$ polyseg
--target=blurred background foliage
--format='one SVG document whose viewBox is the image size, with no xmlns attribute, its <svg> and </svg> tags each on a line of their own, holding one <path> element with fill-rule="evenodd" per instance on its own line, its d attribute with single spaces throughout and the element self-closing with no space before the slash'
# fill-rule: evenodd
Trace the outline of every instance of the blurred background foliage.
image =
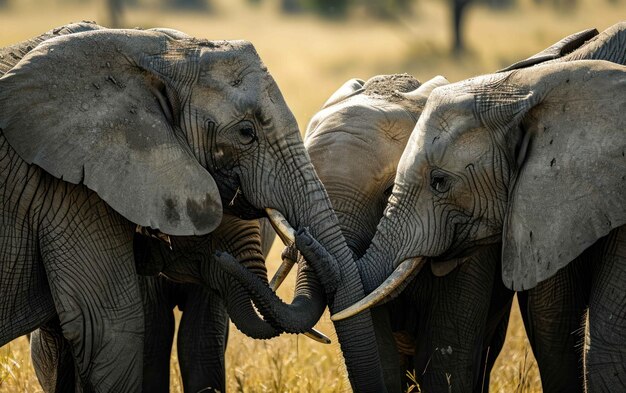
<svg viewBox="0 0 626 393">
<path fill-rule="evenodd" d="M 165 27 L 177 29 L 193 36 L 210 39 L 243 39 L 251 41 L 272 73 L 304 132 L 308 121 L 326 100 L 343 82 L 354 77 L 366 79 L 378 74 L 410 73 L 423 82 L 440 74 L 453 81 L 497 70 L 543 49 L 567 35 L 592 27 L 602 30 L 621 20 L 626 20 L 626 0 L 270 0 L 0 0 L 0 46 L 12 44 L 73 21 L 94 20 L 103 25 L 134 28 Z M 232 326 L 227 353 L 227 383 L 230 392 L 339 392 L 347 386 L 340 353 L 329 318 L 326 314 L 317 327 L 333 338 L 333 345 L 325 346 L 295 335 L 287 335 L 268 341 L 256 341 L 246 338 Z M 538 372 L 516 306 L 514 307 L 506 343 L 492 373 L 491 392 L 541 392 Z M 0 393 L 41 392 L 30 364 L 28 344 L 23 337 L 0 348 Z M 183 392 L 174 350 L 172 359 L 171 392 Z M 270 272 L 276 269 L 282 247 L 279 241 L 273 248 L 268 261 Z M 278 292 L 283 298 L 289 299 L 293 289 L 293 276 Z M 415 387 L 407 386 L 407 390 L 418 391 Z"/>
</svg>

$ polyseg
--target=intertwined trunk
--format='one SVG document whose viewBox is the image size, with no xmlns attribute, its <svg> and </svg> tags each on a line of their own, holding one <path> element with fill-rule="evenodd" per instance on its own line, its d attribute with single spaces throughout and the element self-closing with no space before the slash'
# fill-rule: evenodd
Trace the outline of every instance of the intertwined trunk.
<svg viewBox="0 0 626 393">
<path fill-rule="evenodd" d="M 323 307 L 318 310 L 302 307 L 306 304 L 316 304 L 316 299 L 323 299 L 327 294 L 331 313 L 335 313 L 362 298 L 365 293 L 356 264 L 341 232 L 335 215 L 325 190 L 313 168 L 308 155 L 298 135 L 296 140 L 281 140 L 279 150 L 292 153 L 284 159 L 286 167 L 299 169 L 288 174 L 282 180 L 281 196 L 275 206 L 268 206 L 283 213 L 290 225 L 297 229 L 307 228 L 310 233 L 331 257 L 333 264 L 325 266 L 319 270 L 326 272 L 318 279 L 325 285 L 325 289 L 317 283 L 317 276 L 307 267 L 303 267 L 299 274 L 296 288 L 301 291 L 301 296 L 293 301 L 291 305 L 285 305 L 268 289 L 264 288 L 241 271 L 237 278 L 247 284 L 259 309 L 267 320 L 290 332 L 302 332 L 308 330 L 320 318 Z M 377 351 L 372 321 L 368 311 L 347 320 L 334 323 L 344 357 L 353 389 L 360 392 L 385 392 L 382 371 Z M 329 275 L 340 276 L 342 285 L 334 291 L 327 291 L 333 278 Z"/>
</svg>

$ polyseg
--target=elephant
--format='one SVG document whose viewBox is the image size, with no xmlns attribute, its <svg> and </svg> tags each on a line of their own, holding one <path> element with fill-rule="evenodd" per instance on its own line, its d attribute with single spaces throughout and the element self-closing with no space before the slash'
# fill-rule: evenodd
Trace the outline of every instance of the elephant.
<svg viewBox="0 0 626 393">
<path fill-rule="evenodd" d="M 170 355 L 174 330 L 173 307 L 177 305 L 183 310 L 178 336 L 178 352 L 183 385 L 186 391 L 225 391 L 224 352 L 228 334 L 228 316 L 232 315 L 233 321 L 244 333 L 261 338 L 269 338 L 281 333 L 263 322 L 259 325 L 255 313 L 242 287 L 218 268 L 212 260 L 213 253 L 217 250 L 229 250 L 249 268 L 266 281 L 265 256 L 271 243 L 264 240 L 263 234 L 271 233 L 266 225 L 255 220 L 243 220 L 225 214 L 222 223 L 211 235 L 193 239 L 182 237 L 171 237 L 171 246 L 141 235 L 136 238 L 138 269 L 147 273 L 158 271 L 162 275 L 152 276 L 139 276 L 146 323 L 142 390 L 146 392 L 169 391 Z M 74 364 L 67 341 L 63 337 L 56 319 L 32 333 L 31 350 L 36 373 L 45 392 L 66 391 L 82 391 L 88 390 L 74 376 Z"/>
<path fill-rule="evenodd" d="M 453 260 L 445 270 L 435 264 L 419 273 L 393 301 L 372 310 L 379 351 L 385 374 L 387 391 L 402 391 L 403 379 L 407 371 L 416 371 L 417 380 L 424 391 L 447 391 L 451 378 L 454 391 L 484 391 L 484 385 L 488 388 L 490 371 L 504 342 L 513 293 L 504 287 L 498 277 L 500 271 L 498 247 L 493 246 L 486 250 L 474 253 L 471 260 L 458 268 Z M 384 210 L 400 157 L 430 92 L 434 88 L 448 83 L 443 77 L 435 78 L 423 84 L 408 74 L 375 76 L 367 81 L 350 79 L 332 95 L 310 122 L 305 137 L 305 145 L 315 168 L 328 193 L 349 247 L 357 257 L 362 256 L 369 245 Z M 472 299 L 478 306 L 470 314 L 466 304 L 458 299 Z M 440 351 L 450 345 L 454 346 L 454 352 Z"/>
<path fill-rule="evenodd" d="M 166 236 L 206 236 L 216 230 L 225 213 L 248 219 L 270 216 L 277 228 L 308 228 L 315 239 L 315 253 L 323 254 L 329 270 L 341 265 L 342 277 L 353 283 L 328 297 L 324 290 L 310 290 L 289 304 L 281 303 L 272 291 L 262 293 L 273 300 L 271 310 L 266 303 L 256 303 L 265 320 L 257 318 L 258 325 L 282 332 L 297 333 L 307 332 L 320 317 L 326 300 L 331 310 L 341 310 L 364 295 L 356 265 L 341 233 L 327 195 L 312 166 L 301 139 L 296 122 L 275 83 L 250 43 L 239 41 L 210 41 L 176 36 L 169 31 L 116 30 L 96 27 L 63 35 L 55 29 L 0 78 L 0 136 L 2 185 L 2 264 L 0 268 L 0 293 L 6 301 L 0 309 L 0 345 L 31 331 L 58 316 L 63 335 L 69 342 L 79 378 L 87 388 L 96 391 L 138 391 L 141 387 L 144 318 L 134 260 L 133 236 L 138 225 Z M 335 325 L 339 338 L 366 353 L 376 353 L 371 317 L 367 314 Z M 354 390 L 379 391 L 383 381 L 379 359 L 353 362 L 353 356 L 346 363 Z M 316 277 L 306 266 L 297 287 L 307 289 Z M 371 336 L 351 337 L 349 332 L 370 325 Z M 246 270 L 260 289 L 268 288 L 261 278 Z M 229 253 L 218 253 L 215 260 L 233 260 Z"/>
<path fill-rule="evenodd" d="M 518 302 L 529 340 L 540 371 L 542 387 L 545 392 L 583 392 L 584 372 L 581 359 L 581 343 L 584 338 L 584 332 L 580 327 L 580 322 L 586 318 L 590 288 L 590 282 L 586 278 L 591 276 L 590 265 L 583 262 L 578 258 L 549 279 L 545 280 L 530 290 L 517 292 Z M 620 22 L 599 33 L 593 28 L 565 38 L 560 42 L 565 44 L 555 45 L 537 54 L 504 69 L 508 71 L 544 62 L 570 61 L 588 59 L 608 60 L 626 66 L 626 23 Z"/>
<path fill-rule="evenodd" d="M 559 296 L 559 302 L 548 311 L 559 310 L 558 306 L 569 307 L 576 310 L 579 302 L 566 298 L 564 294 L 571 293 L 571 287 L 563 287 L 581 275 L 579 269 L 573 269 L 565 275 L 560 274 L 559 283 L 553 284 L 559 287 L 558 291 L 550 291 L 552 284 L 529 293 L 531 301 L 529 301 L 525 320 L 527 328 L 536 329 L 535 334 L 529 337 L 535 351 L 541 355 L 545 355 L 545 363 L 542 368 L 542 380 L 554 381 L 555 386 L 565 381 L 572 387 L 572 382 L 576 383 L 576 378 L 567 378 L 573 374 L 577 375 L 579 368 L 576 363 L 567 362 L 566 366 L 570 372 L 558 374 L 554 369 L 563 368 L 563 363 L 554 363 L 559 350 L 566 352 L 570 355 L 577 350 L 574 345 L 568 346 L 576 340 L 571 338 L 573 330 L 568 330 L 571 325 L 553 323 L 545 318 L 539 318 L 546 311 L 545 302 L 546 296 L 552 296 L 552 300 Z M 618 25 L 599 35 L 596 29 L 590 29 L 573 35 L 564 39 L 529 59 L 515 64 L 511 68 L 520 68 L 553 61 L 567 61 L 582 57 L 595 58 L 604 56 L 618 62 L 620 51 L 615 49 L 621 40 L 620 36 L 622 29 Z M 336 271 L 328 268 L 328 264 L 321 263 L 315 257 L 308 259 L 316 269 L 330 297 L 335 289 L 344 287 L 341 283 L 341 273 L 339 265 L 335 267 Z M 465 255 L 461 258 L 451 258 L 437 259 L 430 262 L 431 269 L 443 273 L 453 271 L 456 265 L 460 265 L 469 258 Z M 330 98 L 327 105 L 331 105 L 345 97 L 360 94 L 355 92 L 361 83 L 357 81 L 351 81 Z M 414 270 L 422 265 L 419 260 L 413 260 L 410 265 L 413 269 L 404 268 L 399 274 L 393 277 L 392 281 L 406 286 L 408 280 L 417 274 Z M 315 241 L 304 230 L 295 235 L 301 252 L 307 253 L 307 247 L 315 248 Z M 342 203 L 349 203 L 352 196 L 348 187 L 340 188 L 333 203 L 336 208 Z M 358 261 L 360 269 L 366 277 L 372 275 L 371 260 Z M 354 248 L 367 246 L 367 235 L 364 241 L 348 236 L 349 243 Z M 355 314 L 355 310 L 366 308 L 360 304 L 353 308 L 348 315 L 339 315 L 334 319 L 338 321 Z M 386 355 L 387 372 L 393 370 L 397 365 L 389 361 L 393 356 L 393 351 Z M 378 209 L 368 201 L 358 208 L 361 212 Z M 396 296 L 401 292 L 403 287 L 390 291 L 384 291 L 385 299 Z M 328 147 L 320 152 L 320 161 L 329 160 L 329 152 L 333 147 Z M 545 345 L 560 333 L 568 336 L 568 340 L 556 341 L 550 345 Z M 481 245 L 476 247 L 475 252 L 487 252 L 486 248 L 491 247 L 491 243 L 485 247 Z M 369 168 L 376 165 L 376 161 L 365 163 L 361 160 L 362 167 Z M 505 292 L 504 297 L 494 296 L 498 300 L 510 299 L 510 293 Z M 369 284 L 367 277 L 364 281 L 367 290 L 371 290 L 376 287 Z M 375 153 L 361 153 L 360 157 L 375 157 Z M 328 261 L 328 256 L 318 255 L 320 261 Z M 390 387 L 395 384 L 392 376 L 388 381 Z M 335 164 L 334 169 L 339 172 L 344 169 Z M 544 299 L 543 303 L 534 301 L 538 297 Z M 387 347 L 392 348 L 394 344 L 387 341 Z M 356 219 L 343 217 L 347 221 L 356 221 Z M 243 274 L 238 277 L 244 282 L 245 278 Z M 343 160 L 350 160 L 350 153 Z M 409 230 L 404 236 L 411 236 Z M 352 224 L 343 224 L 344 228 Z M 574 317 L 567 322 L 572 323 Z M 377 284 L 377 279 L 371 282 Z M 568 361 L 573 358 L 568 355 Z M 350 167 L 349 161 L 345 166 Z M 372 305 L 366 301 L 365 305 Z M 476 306 L 473 301 L 471 307 Z M 544 383 L 544 387 L 551 385 Z M 550 329 L 544 332 L 543 328 Z M 496 286 L 501 286 L 497 281 Z M 369 173 L 367 169 L 363 173 Z M 501 309 L 497 307 L 491 310 Z M 529 319 L 534 315 L 535 319 Z M 382 145 L 378 143 L 376 147 Z"/>
<path fill-rule="evenodd" d="M 584 358 L 585 390 L 590 391 L 620 391 L 625 389 L 626 361 L 626 296 L 619 288 L 624 287 L 626 234 L 626 166 L 624 136 L 626 128 L 626 66 L 601 60 L 580 60 L 539 65 L 531 68 L 481 76 L 435 89 L 428 100 L 400 160 L 391 196 L 370 248 L 358 263 L 362 266 L 374 266 L 363 279 L 372 281 L 366 286 L 376 288 L 363 300 L 332 318 L 339 319 L 375 304 L 403 280 L 396 279 L 403 269 L 413 270 L 427 259 L 463 258 L 474 248 L 502 241 L 502 280 L 512 290 L 528 290 L 558 274 L 560 270 L 574 263 L 586 265 L 591 273 L 583 278 L 588 281 L 589 289 Z"/>
<path fill-rule="evenodd" d="M 171 347 L 174 334 L 174 323 L 172 308 L 176 305 L 184 311 L 179 329 L 178 354 L 183 384 L 190 391 L 197 391 L 206 386 L 211 386 L 224 390 L 224 354 L 225 338 L 228 334 L 227 315 L 221 300 L 210 291 L 216 288 L 214 281 L 200 284 L 174 282 L 162 276 L 145 276 L 138 277 L 142 295 L 145 323 L 144 364 L 143 390 L 150 392 L 167 391 L 169 384 L 169 371 Z M 46 392 L 70 391 L 75 384 L 81 389 L 80 380 L 76 380 L 74 364 L 69 344 L 63 337 L 58 318 L 54 318 L 43 326 L 31 333 L 31 355 L 39 381 Z M 98 29 L 101 27 L 91 23 L 79 23 L 62 27 L 8 48 L 0 48 L 0 76 L 12 68 L 20 59 L 41 42 L 54 36 Z M 276 236 L 267 219 L 261 219 L 261 231 L 262 253 L 265 258 Z M 230 220 L 234 226 L 239 226 L 243 234 L 251 224 Z M 184 33 L 166 29 L 151 29 L 163 31 L 178 37 L 185 38 Z M 146 274 L 153 274 L 156 267 L 150 266 Z M 221 247 L 235 254 L 237 249 Z M 259 241 L 253 236 L 248 236 L 250 242 Z M 263 271 L 261 275 L 267 281 L 267 274 Z"/>
<path fill-rule="evenodd" d="M 406 75 L 372 77 L 367 83 L 356 79 L 347 82 L 329 98 L 323 108 L 312 120 L 306 133 L 305 144 L 318 173 L 328 192 L 349 246 L 358 258 L 363 255 L 375 232 L 377 223 L 382 215 L 400 156 L 431 89 L 446 82 L 442 79 L 434 79 L 418 89 L 419 82 Z M 430 327 L 423 326 L 410 337 L 397 344 L 399 348 L 408 342 L 422 342 L 414 370 L 425 370 L 419 381 L 422 388 L 435 391 L 447 389 L 449 382 L 445 374 L 451 374 L 457 390 L 482 390 L 489 385 L 489 373 L 504 341 L 512 295 L 495 276 L 499 274 L 499 257 L 496 261 L 486 261 L 462 264 L 461 272 L 440 279 L 435 277 L 444 275 L 457 266 L 454 260 L 445 265 L 431 263 L 431 268 L 414 279 L 395 301 L 383 307 L 392 317 L 401 315 L 406 321 L 394 321 L 396 331 L 422 309 L 422 320 L 430 320 Z M 564 57 L 583 45 L 598 34 L 597 29 L 588 29 L 565 38 L 552 46 L 526 60 L 516 63 L 508 68 L 521 68 Z M 444 299 L 472 298 L 475 304 L 480 296 L 484 297 L 479 314 L 488 318 L 463 331 L 441 332 L 436 323 L 445 323 L 456 317 L 457 324 L 467 318 L 463 304 L 453 302 L 445 306 L 447 320 L 435 317 Z M 375 320 L 379 348 L 388 378 L 388 390 L 397 390 L 400 370 L 388 324 Z M 479 347 L 456 352 L 452 355 L 435 351 L 434 347 L 446 347 L 445 340 L 465 343 L 466 347 L 482 342 L 484 348 Z M 456 288 L 454 282 L 466 284 L 473 279 L 485 287 L 474 286 L 475 293 L 459 293 L 463 288 Z M 497 246 L 492 246 L 490 250 L 483 250 L 484 255 L 491 257 L 496 255 Z M 429 334 L 442 334 L 437 346 Z M 442 294 L 432 291 L 438 284 Z M 459 334 L 468 334 L 464 341 L 459 339 Z M 485 331 L 485 335 L 480 339 L 477 333 Z M 464 356 L 465 365 L 457 357 Z M 450 312 L 456 305 L 458 313 Z M 367 157 L 366 162 L 357 158 Z M 536 334 L 540 338 L 546 335 Z"/>
</svg>

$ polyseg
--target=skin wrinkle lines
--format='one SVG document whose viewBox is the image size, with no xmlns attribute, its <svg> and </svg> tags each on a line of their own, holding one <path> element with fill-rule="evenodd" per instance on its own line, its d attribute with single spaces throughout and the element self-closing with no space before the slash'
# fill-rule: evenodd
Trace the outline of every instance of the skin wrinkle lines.
<svg viewBox="0 0 626 393">
<path fill-rule="evenodd" d="M 121 162 L 110 151 L 97 152 L 96 157 L 106 157 L 102 163 L 88 160 L 90 170 L 83 174 L 82 168 L 87 166 L 79 159 L 87 159 L 80 152 L 81 145 L 91 145 L 101 148 L 116 146 L 108 143 L 95 143 L 91 140 L 84 144 L 76 141 L 76 149 L 69 149 L 65 155 L 54 143 L 59 144 L 60 138 L 51 137 L 53 143 L 43 143 L 35 148 L 29 148 L 28 144 L 32 142 L 27 135 L 16 135 L 14 129 L 19 126 L 15 121 L 17 117 L 13 116 L 6 120 L 1 116 L 3 135 L 11 142 L 13 147 L 20 146 L 24 147 L 22 154 L 26 156 L 31 152 L 34 157 L 53 157 L 47 150 L 61 152 L 67 162 L 50 158 L 46 158 L 47 162 L 33 162 L 46 169 L 46 165 L 54 165 L 58 166 L 48 170 L 64 180 L 51 182 L 51 187 L 60 187 L 50 197 L 53 208 L 49 210 L 50 214 L 44 218 L 55 222 L 47 227 L 51 232 L 43 243 L 50 247 L 56 246 L 56 241 L 63 242 L 69 246 L 78 242 L 87 243 L 93 238 L 99 240 L 111 231 L 115 231 L 119 244 L 114 242 L 104 250 L 110 254 L 103 255 L 94 252 L 95 248 L 82 250 L 72 249 L 75 256 L 72 262 L 77 268 L 84 264 L 100 262 L 96 274 L 92 274 L 85 286 L 94 286 L 100 279 L 107 281 L 108 299 L 95 299 L 99 302 L 109 303 L 120 294 L 120 300 L 132 292 L 130 299 L 134 301 L 131 308 L 141 306 L 136 302 L 138 287 L 131 283 L 111 280 L 110 271 L 113 259 L 117 261 L 117 268 L 125 271 L 132 267 L 127 257 L 132 254 L 132 225 L 120 224 L 127 222 L 120 217 L 118 212 L 123 211 L 125 205 L 131 205 L 133 209 L 149 208 L 153 210 L 139 215 L 150 218 L 145 222 L 134 222 L 136 218 L 124 216 L 136 224 L 151 226 L 174 234 L 192 234 L 197 235 L 212 232 L 212 226 L 221 220 L 221 211 L 219 191 L 216 184 L 211 183 L 213 187 L 212 194 L 207 193 L 210 184 L 203 184 L 200 180 L 208 180 L 206 173 L 207 162 L 212 166 L 207 169 L 215 173 L 221 172 L 220 188 L 225 189 L 237 182 L 245 190 L 244 195 L 248 201 L 259 209 L 270 206 L 285 212 L 291 224 L 298 226 L 309 226 L 312 233 L 333 256 L 341 262 L 340 267 L 346 265 L 345 277 L 352 277 L 353 282 L 348 286 L 353 290 L 350 294 L 344 290 L 335 297 L 336 304 L 331 304 L 331 309 L 340 308 L 356 299 L 363 292 L 358 287 L 358 275 L 338 228 L 326 194 L 313 169 L 300 139 L 294 117 L 286 106 L 276 85 L 267 72 L 249 43 L 235 42 L 223 45 L 208 45 L 206 50 L 202 49 L 198 60 L 198 51 L 188 50 L 201 43 L 193 40 L 180 40 L 169 37 L 164 37 L 162 33 L 134 30 L 111 30 L 96 28 L 88 24 L 80 24 L 85 31 L 76 34 L 56 37 L 44 43 L 25 56 L 38 61 L 24 62 L 27 66 L 16 68 L 9 78 L 0 79 L 0 93 L 11 94 L 7 87 L 14 88 L 21 83 L 33 83 L 40 91 L 49 88 L 50 83 L 38 83 L 36 78 L 43 79 L 56 75 L 52 69 L 59 64 L 48 59 L 53 57 L 78 63 L 83 59 L 90 64 L 98 62 L 91 57 L 103 53 L 107 55 L 124 53 L 122 56 L 109 56 L 106 62 L 107 66 L 96 69 L 88 78 L 97 78 L 100 72 L 104 72 L 103 78 L 109 76 L 110 83 L 96 86 L 92 83 L 88 85 L 90 89 L 96 89 L 103 98 L 114 100 L 123 106 L 122 112 L 129 111 L 129 122 L 115 126 L 130 126 L 135 131 L 145 126 L 152 128 L 142 133 L 134 133 L 127 137 L 120 128 L 118 133 L 129 142 L 127 147 L 141 149 L 141 154 L 145 159 L 146 153 L 161 148 L 164 154 L 158 154 L 160 161 L 154 173 L 161 176 L 174 174 L 176 170 L 185 169 L 184 176 L 171 176 L 175 186 L 164 195 L 159 195 L 167 188 L 160 185 L 169 183 L 169 181 L 160 181 L 130 158 L 121 163 L 132 164 L 121 172 L 124 177 L 134 169 L 144 173 L 137 178 L 144 179 L 149 188 L 142 188 L 137 184 L 125 184 L 123 178 L 109 177 L 112 183 L 115 178 L 115 187 L 108 189 L 113 185 L 93 177 L 107 171 L 106 165 Z M 85 304 L 85 313 L 70 310 L 60 314 L 62 324 L 67 327 L 66 334 L 71 334 L 74 339 L 73 344 L 78 350 L 77 365 L 82 375 L 100 389 L 125 390 L 133 390 L 139 381 L 137 367 L 141 362 L 141 351 L 136 351 L 139 343 L 136 339 L 140 334 L 139 325 L 143 326 L 140 320 L 125 320 L 121 313 L 119 319 L 106 321 L 107 326 L 90 325 L 96 315 L 90 312 L 100 313 L 97 304 Z M 219 126 L 233 121 L 228 116 L 237 114 L 229 100 L 241 98 L 240 103 L 247 105 L 251 102 L 257 103 L 263 110 L 253 110 L 254 115 L 260 118 L 253 121 L 257 128 L 264 127 L 264 137 L 258 140 L 263 150 L 253 153 L 254 149 L 244 152 L 237 144 L 240 137 L 231 140 L 223 135 Z M 372 360 L 365 363 L 364 367 L 352 358 L 348 358 L 348 368 L 351 372 L 351 380 L 356 390 L 365 389 L 379 390 L 380 382 L 380 364 L 371 356 Z M 338 323 L 336 329 L 340 338 L 346 342 L 358 343 L 359 351 L 372 352 L 373 336 L 366 334 L 358 340 L 352 340 L 348 334 L 352 327 L 365 327 L 372 324 L 368 317 L 360 317 L 349 323 Z M 99 347 L 99 343 L 87 342 L 81 334 L 92 329 L 101 329 L 104 334 L 115 331 L 117 323 L 130 323 L 127 330 L 118 334 L 113 338 L 107 336 L 107 343 L 110 347 Z M 87 210 L 102 206 L 102 200 L 97 197 L 95 192 L 86 192 L 86 188 L 79 186 L 68 186 L 64 181 L 84 177 L 84 183 L 97 190 L 110 206 L 115 207 L 116 211 L 104 209 L 94 216 L 90 216 Z M 91 122 L 95 131 L 109 123 L 93 116 L 109 116 L 113 111 L 100 111 L 97 106 L 103 104 L 95 102 L 80 115 L 86 117 L 87 123 Z M 117 361 L 108 368 L 103 366 L 108 348 L 114 351 L 117 345 L 124 346 L 127 351 L 136 356 L 129 356 L 121 362 Z M 57 85 L 56 93 L 64 96 L 58 99 L 71 108 L 77 99 L 73 94 L 78 83 L 65 81 L 69 87 L 65 89 L 62 85 Z M 36 118 L 51 118 L 42 113 L 50 107 L 35 103 L 29 109 L 30 116 L 19 117 L 23 123 Z M 208 154 L 202 154 L 202 145 L 206 142 L 214 142 L 215 147 L 221 145 L 224 153 L 230 155 L 220 162 L 214 157 L 209 157 L 212 146 L 206 146 Z M 82 299 L 81 292 L 87 292 L 81 287 L 60 289 L 56 282 L 52 282 L 50 289 L 55 293 L 54 297 L 59 300 L 58 292 L 64 297 L 64 290 L 75 291 L 76 298 L 87 303 L 91 299 Z M 65 275 L 63 260 L 56 255 L 50 254 L 46 256 L 53 259 L 52 264 L 57 264 L 60 272 L 59 279 L 74 280 L 72 272 Z M 188 216 L 191 220 L 193 228 L 177 231 L 166 228 L 166 221 L 175 226 Z M 39 133 L 25 123 L 21 128 L 35 134 L 40 137 L 57 132 L 54 127 L 36 126 L 46 130 Z M 200 134 L 206 132 L 200 127 L 207 118 L 215 119 L 217 130 L 209 135 Z M 98 46 L 80 49 L 86 40 L 78 40 L 79 36 L 98 42 Z M 205 217 L 206 205 L 210 205 L 220 212 L 213 217 Z M 178 120 L 177 112 L 180 117 L 174 130 L 166 130 L 168 121 L 166 117 Z M 138 196 L 149 198 L 154 197 L 154 201 L 133 202 L 132 199 Z M 73 211 L 85 214 L 88 219 L 70 218 Z M 198 191 L 198 198 L 181 195 L 188 191 Z M 153 83 L 157 89 L 152 93 L 141 91 Z M 244 201 L 241 196 L 235 199 L 235 208 L 242 209 L 239 203 Z M 237 96 L 238 92 L 230 93 L 233 88 L 248 92 L 243 96 Z M 134 100 L 145 100 L 145 105 L 128 105 Z M 18 113 L 3 105 L 9 102 L 1 97 L 3 110 Z M 208 70 L 192 67 L 197 63 L 210 66 Z M 228 62 L 236 59 L 234 70 L 229 70 Z M 214 75 L 216 80 L 228 79 L 227 83 L 210 82 Z M 276 192 L 270 189 L 270 185 L 280 185 L 281 190 Z M 79 57 L 63 56 L 63 52 L 77 53 Z M 60 208 L 66 205 L 76 204 L 75 210 Z M 88 227 L 84 234 L 76 228 L 81 225 Z M 55 49 L 55 52 L 39 53 L 44 48 Z M 162 95 L 160 103 L 154 99 L 153 94 Z M 157 80 L 146 80 L 146 73 L 153 76 Z M 232 131 L 243 132 L 241 136 L 247 136 L 247 131 L 235 129 Z M 97 132 L 90 132 L 88 138 L 96 137 Z M 8 232 L 17 228 L 22 224 L 16 223 Z M 94 197 L 95 205 L 91 205 L 91 201 L 84 200 Z M 60 78 L 53 78 L 58 84 L 64 81 Z M 74 131 L 79 132 L 81 128 L 69 126 Z M 65 231 L 64 225 L 76 226 Z M 16 142 L 15 138 L 21 137 L 27 140 Z M 177 162 L 179 158 L 189 160 L 184 163 Z M 165 90 L 155 81 L 160 79 Z M 146 142 L 154 143 L 154 147 L 146 146 Z M 233 73 L 242 75 L 233 80 Z M 62 246 L 55 249 L 55 253 L 61 252 Z M 154 184 L 159 184 L 161 189 L 154 189 Z M 163 214 L 164 217 L 154 217 L 153 214 Z M 99 218 L 103 219 L 104 225 L 98 224 Z M 346 349 L 347 353 L 354 351 L 353 347 Z M 265 166 L 272 166 L 271 170 L 265 171 Z M 167 56 L 157 57 L 165 51 Z M 226 169 L 222 164 L 234 166 Z M 58 237 L 58 232 L 63 232 L 64 236 Z M 317 293 L 317 300 L 324 301 Z M 9 126 L 4 125 L 4 121 L 9 121 Z M 123 193 L 118 201 L 113 200 Z M 124 310 L 115 310 L 116 315 Z M 37 169 L 37 173 L 43 173 L 42 169 Z M 165 202 L 165 213 L 161 205 Z M 198 169 L 195 175 L 191 169 Z M 75 164 L 79 169 L 70 168 Z M 102 332 L 98 331 L 93 336 L 97 336 Z M 188 88 L 184 84 L 194 84 Z M 198 179 L 193 176 L 202 174 Z M 201 77 L 203 83 L 197 83 Z M 211 197 L 216 198 L 205 203 Z M 308 210 L 302 212 L 303 206 Z M 283 317 L 279 314 L 277 320 Z M 286 312 L 291 309 L 283 308 Z M 223 94 L 226 89 L 229 93 Z M 16 156 L 18 164 L 20 159 Z M 157 119 L 152 116 L 162 117 Z M 67 268 L 68 272 L 73 268 Z"/>
</svg>

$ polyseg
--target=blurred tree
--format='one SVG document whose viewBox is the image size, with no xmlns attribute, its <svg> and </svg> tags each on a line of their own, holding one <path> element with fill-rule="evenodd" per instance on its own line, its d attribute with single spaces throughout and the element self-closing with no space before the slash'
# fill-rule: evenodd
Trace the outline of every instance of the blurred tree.
<svg viewBox="0 0 626 393">
<path fill-rule="evenodd" d="M 482 2 L 486 3 L 489 7 L 494 8 L 507 8 L 512 6 L 515 2 L 515 0 L 482 0 Z"/>
<path fill-rule="evenodd" d="M 8 0 L 0 0 L 0 8 L 4 7 L 8 4 Z"/>
<path fill-rule="evenodd" d="M 401 13 L 406 13 L 411 11 L 411 6 L 412 0 L 361 0 L 360 2 L 364 4 L 368 13 L 376 18 L 391 19 Z"/>
<path fill-rule="evenodd" d="M 212 3 L 208 0 L 164 0 L 166 5 L 171 8 L 176 8 L 196 10 L 201 10 L 208 11 L 212 10 Z"/>
<path fill-rule="evenodd" d="M 350 2 L 349 0 L 304 0 L 304 6 L 311 9 L 317 13 L 323 16 L 328 17 L 341 18 L 346 16 Z"/>
<path fill-rule="evenodd" d="M 301 12 L 303 7 L 302 6 L 300 1 L 298 0 L 281 0 L 281 10 L 282 12 L 290 14 L 297 13 Z M 255 0 L 258 1 L 260 0 Z"/>
<path fill-rule="evenodd" d="M 467 6 L 472 0 L 450 0 L 452 7 L 453 37 L 453 51 L 456 55 L 464 50 L 463 29 L 462 31 L 463 23 L 463 17 Z"/>
<path fill-rule="evenodd" d="M 107 9 L 108 13 L 109 20 L 109 24 L 111 28 L 118 28 L 122 26 L 122 6 L 123 0 L 106 0 Z"/>
</svg>

